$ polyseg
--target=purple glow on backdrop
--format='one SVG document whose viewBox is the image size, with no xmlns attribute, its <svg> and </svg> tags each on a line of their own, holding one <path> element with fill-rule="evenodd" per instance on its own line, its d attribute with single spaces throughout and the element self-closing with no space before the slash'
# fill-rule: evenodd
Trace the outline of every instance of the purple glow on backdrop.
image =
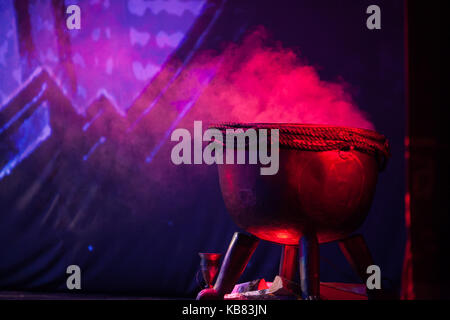
<svg viewBox="0 0 450 320">
<path fill-rule="evenodd" d="M 85 108 L 88 102 L 95 98 L 100 90 L 106 91 L 112 98 L 118 109 L 122 111 L 126 110 L 137 97 L 142 90 L 159 71 L 161 66 L 172 52 L 179 44 L 201 10 L 205 0 L 191 1 L 131 1 L 78 1 L 83 14 L 82 26 L 81 30 L 70 33 L 73 58 L 78 86 L 76 94 L 73 98 L 76 106 L 81 109 Z"/>
<path fill-rule="evenodd" d="M 74 65 L 77 88 L 72 94 L 67 85 L 64 73 L 59 61 L 54 19 L 50 1 L 42 1 L 32 2 L 29 9 L 31 21 L 33 42 L 36 46 L 37 66 L 45 66 L 55 75 L 63 90 L 71 99 L 78 111 L 83 112 L 100 92 L 106 92 L 119 111 L 125 111 L 153 77 L 176 47 L 182 42 L 186 33 L 202 10 L 205 0 L 181 1 L 176 0 L 154 1 L 137 0 L 121 1 L 98 0 L 84 1 L 66 1 L 66 5 L 77 4 L 81 7 L 82 30 L 67 31 L 71 44 L 71 61 Z M 0 3 L 0 19 L 5 22 L 0 25 L 0 105 L 4 104 L 10 95 L 32 73 L 21 70 L 13 4 L 12 0 L 5 0 Z"/>
<path fill-rule="evenodd" d="M 1 154 L 1 159 L 4 159 L 8 162 L 2 167 L 0 167 L 0 180 L 2 180 L 5 176 L 10 174 L 15 167 L 24 159 L 30 155 L 37 147 L 51 135 L 50 118 L 49 109 L 46 102 L 43 103 L 36 109 L 30 117 L 26 119 L 14 133 L 9 137 L 12 145 L 14 145 L 16 150 L 10 150 L 5 154 Z"/>
</svg>

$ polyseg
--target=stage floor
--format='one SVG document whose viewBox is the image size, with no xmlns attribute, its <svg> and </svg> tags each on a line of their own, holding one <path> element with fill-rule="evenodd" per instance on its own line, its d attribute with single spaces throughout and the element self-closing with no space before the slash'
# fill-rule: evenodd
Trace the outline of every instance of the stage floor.
<svg viewBox="0 0 450 320">
<path fill-rule="evenodd" d="M 57 292 L 53 293 L 31 292 L 13 291 L 0 291 L 0 300 L 189 300 L 185 298 L 150 297 L 140 296 L 115 295 L 99 294 L 94 294 L 61 293 Z"/>
<path fill-rule="evenodd" d="M 0 291 L 0 300 L 193 300 L 194 298 L 191 299 L 178 297 L 156 297 L 144 296 L 122 295 L 103 294 L 87 293 L 55 292 L 48 293 L 40 292 L 10 291 Z M 320 290 L 322 299 L 329 300 L 366 300 L 367 296 L 363 293 L 365 289 L 364 285 L 358 284 L 332 283 L 323 283 L 322 281 Z"/>
</svg>

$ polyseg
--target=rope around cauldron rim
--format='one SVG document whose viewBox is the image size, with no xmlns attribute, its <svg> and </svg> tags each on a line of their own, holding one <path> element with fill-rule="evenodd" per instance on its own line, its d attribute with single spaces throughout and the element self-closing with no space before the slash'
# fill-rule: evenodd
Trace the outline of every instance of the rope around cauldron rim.
<svg viewBox="0 0 450 320">
<path fill-rule="evenodd" d="M 280 123 L 230 123 L 211 124 L 209 127 L 218 129 L 224 132 L 228 129 L 245 129 L 278 129 L 280 148 L 293 149 L 318 152 L 322 151 L 343 150 L 341 151 L 356 150 L 374 156 L 379 164 L 380 170 L 384 169 L 390 156 L 390 148 L 389 143 L 386 137 L 374 131 L 365 129 L 335 126 Z"/>
</svg>

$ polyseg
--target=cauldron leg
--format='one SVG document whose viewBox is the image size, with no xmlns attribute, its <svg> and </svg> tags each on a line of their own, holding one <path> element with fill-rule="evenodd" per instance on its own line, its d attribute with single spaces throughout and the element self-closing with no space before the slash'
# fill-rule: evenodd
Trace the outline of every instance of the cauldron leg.
<svg viewBox="0 0 450 320">
<path fill-rule="evenodd" d="M 231 292 L 243 272 L 249 261 L 259 242 L 258 238 L 254 236 L 238 232 L 236 232 L 233 237 L 223 261 L 222 265 L 213 289 L 205 289 L 200 292 L 197 297 L 197 300 L 218 299 L 223 299 L 224 295 Z"/>
<path fill-rule="evenodd" d="M 315 234 L 311 235 L 303 235 L 299 241 L 299 255 L 300 277 L 300 281 L 302 294 L 302 298 L 306 300 L 316 300 L 320 299 L 320 280 L 319 275 L 320 271 L 319 258 L 319 246 L 317 238 Z"/>
<path fill-rule="evenodd" d="M 369 275 L 367 273 L 367 267 L 374 264 L 374 262 L 368 247 L 362 235 L 358 234 L 345 239 L 339 241 L 339 246 L 347 260 L 363 282 L 365 284 Z M 369 299 L 377 299 L 381 298 L 379 290 L 367 290 L 367 292 Z"/>
<path fill-rule="evenodd" d="M 279 269 L 279 275 L 282 277 L 291 281 L 295 281 L 295 273 L 297 268 L 298 256 L 298 247 L 291 245 L 284 245 L 282 251 Z"/>
</svg>

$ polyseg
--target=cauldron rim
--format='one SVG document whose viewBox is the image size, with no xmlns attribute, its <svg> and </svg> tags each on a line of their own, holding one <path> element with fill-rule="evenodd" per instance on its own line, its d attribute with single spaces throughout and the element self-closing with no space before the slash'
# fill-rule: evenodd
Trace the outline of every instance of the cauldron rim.
<svg viewBox="0 0 450 320">
<path fill-rule="evenodd" d="M 209 128 L 225 131 L 228 129 L 279 129 L 280 147 L 283 148 L 312 151 L 347 150 L 352 149 L 375 156 L 379 165 L 380 172 L 384 170 L 391 155 L 389 141 L 385 136 L 373 130 L 353 127 L 332 125 L 320 124 L 286 123 L 268 123 L 256 122 L 252 123 L 238 122 L 223 122 L 209 125 Z"/>
<path fill-rule="evenodd" d="M 276 129 L 278 127 L 298 127 L 321 128 L 325 128 L 329 129 L 333 128 L 335 129 L 360 130 L 364 132 L 371 133 L 378 135 L 381 137 L 385 138 L 385 136 L 376 131 L 376 130 L 358 127 L 347 126 L 341 125 L 321 124 L 305 123 L 295 123 L 279 122 L 281 123 L 273 122 L 220 122 L 216 123 L 213 123 L 208 126 L 210 128 L 218 128 L 226 126 L 238 128 L 272 128 Z"/>
</svg>

